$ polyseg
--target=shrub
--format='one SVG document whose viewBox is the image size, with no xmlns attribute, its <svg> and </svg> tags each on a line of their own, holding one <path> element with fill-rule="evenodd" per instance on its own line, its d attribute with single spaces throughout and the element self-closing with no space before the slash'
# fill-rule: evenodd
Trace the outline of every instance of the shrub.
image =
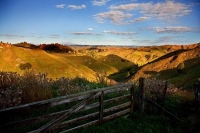
<svg viewBox="0 0 200 133">
<path fill-rule="evenodd" d="M 0 72 L 0 108 L 4 108 L 12 106 L 16 106 L 21 104 L 22 90 L 23 89 L 19 88 L 21 79 L 20 75 L 16 73 L 10 72 Z"/>
<path fill-rule="evenodd" d="M 19 64 L 21 65 L 19 66 L 21 70 L 25 70 L 28 69 L 28 70 L 32 68 L 32 65 L 29 63 L 21 63 L 23 64 Z"/>
<path fill-rule="evenodd" d="M 36 74 L 31 68 L 30 70 L 26 69 L 23 75 L 19 75 L 18 73 L 10 72 L 0 72 L 0 108 L 5 108 L 19 105 L 38 101 L 47 99 L 59 96 L 72 94 L 102 87 L 106 86 L 104 85 L 95 83 L 87 81 L 86 79 L 77 77 L 78 78 L 73 79 L 69 79 L 64 77 L 58 78 L 55 80 L 48 78 L 48 74 L 46 73 L 40 73 Z"/>
</svg>

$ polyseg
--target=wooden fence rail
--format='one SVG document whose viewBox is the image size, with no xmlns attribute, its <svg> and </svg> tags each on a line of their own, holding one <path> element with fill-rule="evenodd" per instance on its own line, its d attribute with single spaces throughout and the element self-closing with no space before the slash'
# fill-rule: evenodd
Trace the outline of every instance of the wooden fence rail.
<svg viewBox="0 0 200 133">
<path fill-rule="evenodd" d="M 97 124 L 102 124 L 102 123 L 123 115 L 129 114 L 133 112 L 134 102 L 134 86 L 133 82 L 128 84 L 124 84 L 100 89 L 91 90 L 91 91 L 74 94 L 51 99 L 42 101 L 4 109 L 0 110 L 0 116 L 1 120 L 0 125 L 0 129 L 9 132 L 29 132 L 33 133 L 40 132 L 50 132 L 55 131 L 62 132 L 73 131 L 71 130 L 82 128 L 86 126 Z"/>
<path fill-rule="evenodd" d="M 33 133 L 40 132 L 51 132 L 55 131 L 60 132 L 66 132 L 85 127 L 91 125 L 98 124 L 100 125 L 105 122 L 120 116 L 129 114 L 133 113 L 135 96 L 137 96 L 141 112 L 145 112 L 145 104 L 150 103 L 169 115 L 176 119 L 180 119 L 178 117 L 170 112 L 164 108 L 164 102 L 167 90 L 167 81 L 162 83 L 162 88 L 159 88 L 161 93 L 160 104 L 148 97 L 146 87 L 144 78 L 139 78 L 139 93 L 135 95 L 134 84 L 135 83 L 123 84 L 89 91 L 70 95 L 60 97 L 42 101 L 36 102 L 15 107 L 8 108 L 0 110 L 0 119 L 1 117 L 0 126 L 0 131 L 2 130 L 8 132 L 29 132 Z M 196 109 L 198 109 L 199 105 L 198 101 L 200 96 L 199 95 L 199 83 L 194 85 Z"/>
<path fill-rule="evenodd" d="M 166 96 L 168 82 L 166 81 L 167 82 L 162 82 L 164 83 L 164 87 L 162 88 L 158 88 L 162 93 L 161 103 L 159 105 L 157 102 L 146 96 L 146 88 L 144 87 L 145 83 L 143 82 L 147 79 L 143 78 L 140 78 L 139 81 L 139 104 L 141 112 L 143 113 L 145 109 L 145 102 L 149 103 L 158 108 L 162 111 L 166 113 L 176 119 L 179 120 L 179 118 L 167 110 L 163 107 L 164 105 L 165 96 Z M 160 87 L 160 83 L 158 83 L 159 85 Z"/>
</svg>

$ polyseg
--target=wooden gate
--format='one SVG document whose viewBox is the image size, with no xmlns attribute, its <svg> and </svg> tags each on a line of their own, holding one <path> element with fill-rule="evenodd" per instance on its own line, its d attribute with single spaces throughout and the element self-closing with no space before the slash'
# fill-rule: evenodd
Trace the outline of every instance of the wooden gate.
<svg viewBox="0 0 200 133">
<path fill-rule="evenodd" d="M 15 107 L 8 108 L 0 110 L 0 116 L 1 120 L 0 125 L 1 130 L 9 132 L 33 132 L 31 133 L 40 132 L 51 132 L 55 131 L 60 132 L 66 132 L 85 127 L 90 125 L 101 124 L 106 121 L 110 120 L 123 115 L 127 115 L 133 112 L 134 100 L 133 101 L 134 95 L 134 90 L 133 83 L 125 84 L 93 90 L 91 91 L 74 94 L 51 99 L 33 103 L 23 105 Z"/>
</svg>

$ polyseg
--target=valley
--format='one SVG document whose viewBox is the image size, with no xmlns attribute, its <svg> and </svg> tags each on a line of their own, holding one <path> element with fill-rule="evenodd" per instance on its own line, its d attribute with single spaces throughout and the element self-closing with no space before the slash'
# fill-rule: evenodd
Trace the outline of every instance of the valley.
<svg viewBox="0 0 200 133">
<path fill-rule="evenodd" d="M 89 81 L 95 82 L 97 81 L 96 77 L 97 73 L 104 74 L 106 75 L 108 80 L 113 80 L 117 82 L 130 82 L 137 81 L 140 77 L 161 79 L 164 80 L 168 80 L 172 83 L 177 87 L 190 87 L 195 81 L 199 80 L 200 70 L 200 44 L 180 45 L 173 45 L 151 46 L 132 47 L 126 46 L 103 46 L 75 45 L 64 46 L 59 44 L 43 45 L 38 46 L 32 45 L 28 43 L 20 43 L 16 45 L 1 42 L 0 47 L 0 71 L 11 72 L 23 73 L 19 66 L 24 63 L 29 63 L 32 65 L 32 69 L 37 73 L 48 73 L 48 77 L 55 79 L 57 78 L 64 77 L 72 79 L 78 77 L 87 79 Z M 186 74 L 182 75 L 178 75 L 177 71 L 177 67 L 182 61 L 184 64 L 184 70 Z"/>
</svg>

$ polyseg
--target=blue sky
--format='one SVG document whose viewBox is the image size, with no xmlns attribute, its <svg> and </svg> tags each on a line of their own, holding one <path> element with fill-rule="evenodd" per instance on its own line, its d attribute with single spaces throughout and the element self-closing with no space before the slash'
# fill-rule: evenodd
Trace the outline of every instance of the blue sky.
<svg viewBox="0 0 200 133">
<path fill-rule="evenodd" d="M 0 41 L 14 43 L 25 41 L 35 44 L 48 43 L 76 44 L 99 45 L 153 45 L 176 44 L 191 44 L 200 42 L 200 2 L 197 0 L 154 0 L 150 1 L 146 0 L 0 0 Z"/>
</svg>

